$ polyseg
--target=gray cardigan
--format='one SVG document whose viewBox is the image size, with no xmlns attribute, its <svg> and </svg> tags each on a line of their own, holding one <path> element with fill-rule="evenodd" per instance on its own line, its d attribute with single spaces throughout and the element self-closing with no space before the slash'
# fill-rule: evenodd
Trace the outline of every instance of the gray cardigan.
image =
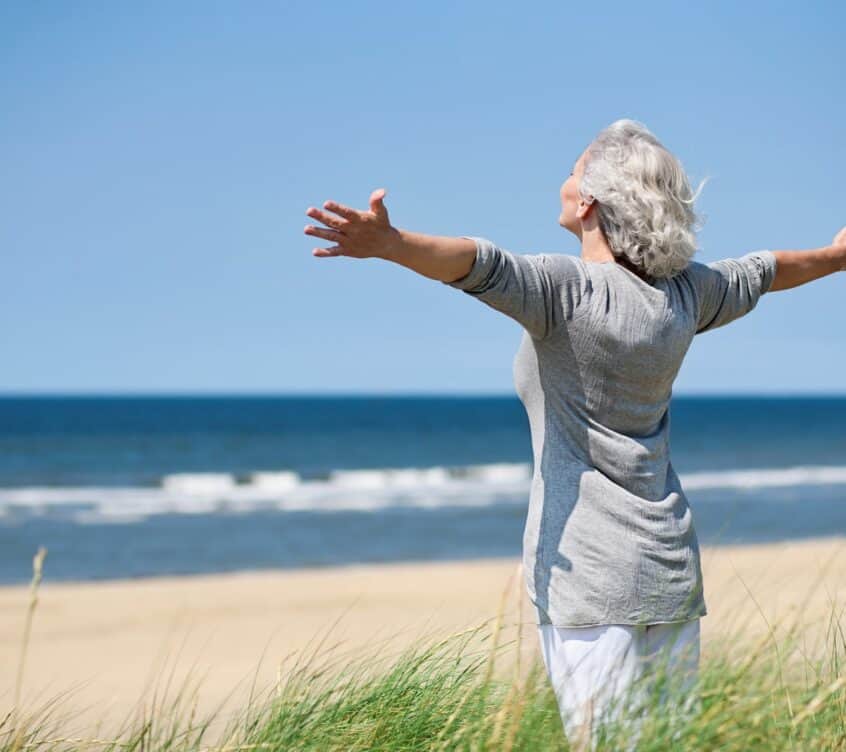
<svg viewBox="0 0 846 752">
<path fill-rule="evenodd" d="M 568 254 L 518 254 L 502 249 L 486 238 L 468 236 L 476 242 L 475 262 L 467 276 L 444 284 L 460 289 L 520 323 L 525 331 L 512 366 L 516 391 L 528 414 L 534 467 L 523 538 L 523 571 L 528 594 L 536 609 L 538 623 L 572 627 L 611 624 L 640 625 L 691 620 L 706 614 L 698 542 L 688 501 L 670 459 L 669 435 L 671 387 L 694 335 L 727 324 L 752 310 L 774 280 L 777 261 L 769 249 L 706 264 L 693 261 L 677 276 L 648 283 L 617 262 L 590 262 Z"/>
</svg>

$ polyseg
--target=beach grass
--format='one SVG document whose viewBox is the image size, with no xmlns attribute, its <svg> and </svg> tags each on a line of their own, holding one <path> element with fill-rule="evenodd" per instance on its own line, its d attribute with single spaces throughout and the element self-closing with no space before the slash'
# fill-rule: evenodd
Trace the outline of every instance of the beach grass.
<svg viewBox="0 0 846 752">
<path fill-rule="evenodd" d="M 62 715 L 62 694 L 26 711 L 18 707 L 31 621 L 36 607 L 44 550 L 34 558 L 34 576 L 19 665 L 15 705 L 0 721 L 0 751 L 33 750 L 399 750 L 725 750 L 846 750 L 846 641 L 837 605 L 832 602 L 822 650 L 804 651 L 800 624 L 772 625 L 763 639 L 745 639 L 742 627 L 703 649 L 697 681 L 686 696 L 661 664 L 623 700 L 629 709 L 593 729 L 593 746 L 565 735 L 555 696 L 540 659 L 521 666 L 522 642 L 537 639 L 536 625 L 517 622 L 513 638 L 503 616 L 514 577 L 504 592 L 498 614 L 467 630 L 419 641 L 394 656 L 380 642 L 350 655 L 339 655 L 326 646 L 332 627 L 314 648 L 291 654 L 280 664 L 276 683 L 256 693 L 253 686 L 247 705 L 229 717 L 222 732 L 209 738 L 215 712 L 198 718 L 195 687 L 189 680 L 171 697 L 169 679 L 162 695 L 124 721 L 120 733 L 107 737 L 66 735 L 69 714 Z M 513 664 L 505 676 L 494 667 L 509 655 Z"/>
</svg>

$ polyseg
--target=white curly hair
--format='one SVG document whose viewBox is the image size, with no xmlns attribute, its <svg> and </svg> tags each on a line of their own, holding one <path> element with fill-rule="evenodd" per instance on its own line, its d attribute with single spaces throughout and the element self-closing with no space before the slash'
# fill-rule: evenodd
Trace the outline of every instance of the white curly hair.
<svg viewBox="0 0 846 752">
<path fill-rule="evenodd" d="M 636 267 L 652 278 L 670 278 L 684 269 L 696 252 L 696 232 L 701 229 L 702 219 L 694 210 L 694 202 L 708 178 L 703 180 L 694 195 L 681 163 L 642 123 L 629 119 L 619 119 L 601 131 L 589 146 L 579 190 L 581 197 L 588 202 L 594 196 L 598 223 L 614 255 L 623 256 Z"/>
</svg>

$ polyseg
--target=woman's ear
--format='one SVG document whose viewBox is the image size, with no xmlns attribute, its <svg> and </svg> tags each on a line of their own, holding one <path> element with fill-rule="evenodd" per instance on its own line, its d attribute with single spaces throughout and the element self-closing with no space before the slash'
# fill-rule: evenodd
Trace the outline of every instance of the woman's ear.
<svg viewBox="0 0 846 752">
<path fill-rule="evenodd" d="M 580 200 L 577 210 L 577 217 L 581 219 L 587 216 L 590 212 L 595 199 L 593 196 L 589 196 L 588 199 L 584 199 Z"/>
</svg>

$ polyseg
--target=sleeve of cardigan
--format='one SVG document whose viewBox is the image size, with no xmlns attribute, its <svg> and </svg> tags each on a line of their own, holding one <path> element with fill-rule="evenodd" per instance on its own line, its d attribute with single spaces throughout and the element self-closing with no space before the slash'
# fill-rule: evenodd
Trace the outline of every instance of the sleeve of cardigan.
<svg viewBox="0 0 846 752">
<path fill-rule="evenodd" d="M 749 253 L 737 258 L 730 258 L 705 264 L 694 263 L 692 277 L 697 290 L 699 303 L 696 334 L 722 326 L 743 316 L 753 310 L 761 296 L 769 290 L 775 277 L 777 264 L 774 253 L 768 249 Z"/>
<path fill-rule="evenodd" d="M 500 247 L 486 238 L 473 236 L 460 236 L 474 240 L 476 244 L 476 255 L 473 266 L 465 276 L 453 281 L 442 283 L 461 290 L 520 323 L 534 338 L 545 338 L 561 320 L 569 315 L 580 296 L 582 273 L 575 257 L 563 254 L 517 254 Z"/>
</svg>

